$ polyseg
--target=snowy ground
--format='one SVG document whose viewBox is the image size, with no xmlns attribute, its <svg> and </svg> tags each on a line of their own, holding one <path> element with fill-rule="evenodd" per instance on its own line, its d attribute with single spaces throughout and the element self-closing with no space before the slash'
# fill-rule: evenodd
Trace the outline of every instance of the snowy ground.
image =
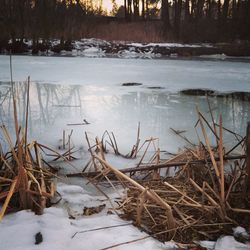
<svg viewBox="0 0 250 250">
<path fill-rule="evenodd" d="M 22 41 L 17 39 L 13 46 L 11 40 L 0 47 L 0 53 L 7 54 L 11 46 L 13 54 L 18 54 L 46 56 L 62 56 L 85 57 L 89 57 L 93 58 L 98 57 L 129 58 L 139 58 L 148 59 L 186 57 L 186 58 L 199 57 L 221 60 L 225 60 L 229 58 L 233 59 L 240 58 L 249 60 L 250 56 L 248 43 L 220 43 L 216 44 L 204 43 L 189 44 L 179 43 L 169 43 L 165 42 L 159 43 L 143 43 L 124 41 L 109 41 L 91 38 L 82 38 L 84 39 L 69 41 L 65 41 L 61 43 L 59 39 L 54 39 L 47 41 L 39 40 L 34 46 L 32 40 L 24 40 Z"/>
<path fill-rule="evenodd" d="M 174 152 L 181 144 L 174 136 L 169 134 L 169 128 L 185 129 L 193 127 L 195 120 L 195 105 L 200 104 L 203 111 L 207 111 L 205 105 L 206 101 L 204 97 L 184 97 L 175 92 L 184 88 L 208 88 L 223 92 L 234 91 L 250 91 L 250 76 L 249 63 L 244 61 L 239 62 L 206 60 L 157 60 L 63 57 L 47 57 L 13 56 L 13 73 L 14 81 L 24 81 L 30 75 L 33 82 L 31 86 L 31 106 L 30 131 L 32 139 L 41 139 L 48 143 L 55 148 L 61 145 L 62 132 L 65 128 L 67 135 L 73 128 L 73 143 L 82 150 L 78 153 L 81 159 L 76 162 L 76 169 L 62 165 L 61 173 L 72 172 L 81 170 L 87 161 L 84 131 L 88 132 L 92 143 L 96 135 L 101 136 L 105 129 L 116 132 L 119 147 L 123 153 L 127 153 L 135 142 L 137 125 L 141 121 L 142 140 L 152 136 L 160 137 L 160 147 Z M 28 210 L 8 215 L 0 222 L 0 250 L 66 249 L 75 250 L 101 249 L 120 243 L 147 236 L 131 225 L 80 233 L 71 238 L 77 232 L 130 223 L 120 219 L 114 214 L 107 214 L 107 211 L 112 211 L 110 203 L 92 187 L 85 185 L 86 181 L 79 179 L 69 179 L 58 182 L 58 192 L 63 196 L 59 204 L 45 210 L 44 216 L 37 216 Z M 249 103 L 245 102 L 213 98 L 211 101 L 214 108 L 223 113 L 223 121 L 233 129 L 236 128 L 243 133 L 250 116 Z M 167 249 L 173 245 L 169 243 L 163 244 L 150 238 L 118 247 L 114 249 Z M 223 237 L 216 242 L 205 242 L 206 246 L 218 250 L 230 249 L 244 250 L 250 247 L 237 242 L 231 237 Z M 0 67 L 1 95 L 8 92 L 9 70 L 9 56 L 0 56 Z M 130 160 L 123 160 L 109 154 L 108 161 L 118 168 L 131 167 L 136 163 Z M 7 101 L 5 101 L 0 110 L 1 118 L 10 129 L 12 125 Z M 88 216 L 83 215 L 83 209 L 87 206 L 98 206 L 103 204 L 107 205 L 100 214 Z M 35 235 L 39 231 L 43 236 L 43 242 L 35 246 Z M 128 82 L 143 83 L 139 86 L 125 87 L 121 85 Z M 67 125 L 74 123 L 80 123 L 85 119 L 91 124 L 82 126 Z M 22 99 L 19 99 L 19 114 L 22 121 Z M 115 199 L 118 194 L 110 192 L 110 196 Z M 22 87 L 18 90 L 22 93 Z"/>
<path fill-rule="evenodd" d="M 178 55 L 177 53 L 171 53 L 171 49 L 176 48 L 191 48 L 195 49 L 198 48 L 213 48 L 214 46 L 206 43 L 194 44 L 170 43 L 148 43 L 146 44 L 130 42 L 118 41 L 107 41 L 99 39 L 89 38 L 91 39 L 84 39 L 72 41 L 71 48 L 66 49 L 62 48 L 62 50 L 58 52 L 61 55 L 89 57 L 99 57 L 114 56 L 120 58 L 145 58 L 149 59 L 156 58 L 160 58 L 163 56 L 172 56 L 174 57 Z M 49 43 L 49 49 L 45 51 L 39 51 L 38 55 L 52 55 L 59 54 L 52 48 L 56 48 L 60 46 L 60 40 L 51 40 Z M 24 43 L 26 44 L 29 50 L 29 53 L 31 53 L 32 47 L 32 41 L 27 39 Z M 42 43 L 42 40 L 38 42 Z"/>
<path fill-rule="evenodd" d="M 0 250 L 52 250 L 94 250 L 101 249 L 112 246 L 116 244 L 138 239 L 147 236 L 146 234 L 141 232 L 128 221 L 121 220 L 116 214 L 107 214 L 108 208 L 104 209 L 99 215 L 83 216 L 83 208 L 102 204 L 106 204 L 110 207 L 104 196 L 95 196 L 91 193 L 87 192 L 82 188 L 78 186 L 59 183 L 57 191 L 62 195 L 62 199 L 59 205 L 45 209 L 44 214 L 39 217 L 30 211 L 22 211 L 5 216 L 0 223 Z M 175 244 L 169 243 L 163 244 L 151 238 L 147 238 L 127 245 L 123 245 L 113 249 L 133 249 L 137 250 L 148 249 L 167 249 Z M 35 235 L 40 232 L 44 240 L 39 244 L 35 245 Z M 69 216 L 72 218 L 73 216 L 77 219 L 70 219 Z"/>
<path fill-rule="evenodd" d="M 159 250 L 176 249 L 174 243 L 170 242 L 163 244 L 141 232 L 128 221 L 121 220 L 118 216 L 113 213 L 107 213 L 107 211 L 113 211 L 111 206 L 104 196 L 100 195 L 94 195 L 79 186 L 62 183 L 58 183 L 58 191 L 62 197 L 60 203 L 52 207 L 45 209 L 44 214 L 39 217 L 30 211 L 22 211 L 12 214 L 6 215 L 0 223 L 0 249 L 3 250 L 62 250 L 97 250 L 107 248 L 117 244 L 122 245 L 112 248 L 119 250 L 126 249 L 141 250 L 150 249 Z M 200 243 L 203 247 L 207 247 L 210 250 L 245 250 L 250 249 L 250 244 L 245 244 L 235 241 L 234 236 L 225 236 L 220 238 L 217 242 L 205 241 Z M 83 211 L 84 207 L 90 207 L 105 204 L 106 206 L 101 213 L 88 216 L 83 215 Z M 234 231 L 238 234 L 249 236 L 244 229 L 239 227 Z M 35 235 L 39 233 L 42 235 L 42 242 L 37 245 Z M 111 199 L 116 197 L 116 194 L 110 194 Z"/>
</svg>

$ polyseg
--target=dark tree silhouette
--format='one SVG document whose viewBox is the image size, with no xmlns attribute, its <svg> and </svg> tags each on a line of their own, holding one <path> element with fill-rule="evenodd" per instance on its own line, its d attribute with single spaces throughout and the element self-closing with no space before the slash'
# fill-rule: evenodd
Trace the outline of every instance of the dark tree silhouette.
<svg viewBox="0 0 250 250">
<path fill-rule="evenodd" d="M 231 41 L 236 39 L 245 40 L 250 40 L 250 0 L 128 0 L 124 0 L 124 5 L 123 9 L 117 7 L 116 12 L 123 10 L 124 15 L 118 15 L 123 17 L 128 21 L 146 21 L 157 18 L 163 25 L 164 34 L 169 37 L 184 41 Z M 103 17 L 104 13 L 101 7 L 94 9 L 93 0 L 0 0 L 0 50 L 2 42 L 11 39 L 15 43 L 17 39 L 20 44 L 25 38 L 32 38 L 35 44 L 39 44 L 43 39 L 43 45 L 53 38 L 60 38 L 62 44 L 73 39 L 80 38 L 84 34 L 83 29 L 88 29 L 89 26 L 98 22 L 95 20 L 109 20 Z M 161 14 L 157 17 L 159 10 L 155 7 L 160 5 L 161 1 L 161 5 L 160 10 Z M 117 20 L 113 17 L 112 21 Z M 157 29 L 161 26 L 156 25 Z M 113 5 L 115 4 L 115 0 L 113 0 Z M 115 10 L 113 15 L 116 15 Z"/>
</svg>

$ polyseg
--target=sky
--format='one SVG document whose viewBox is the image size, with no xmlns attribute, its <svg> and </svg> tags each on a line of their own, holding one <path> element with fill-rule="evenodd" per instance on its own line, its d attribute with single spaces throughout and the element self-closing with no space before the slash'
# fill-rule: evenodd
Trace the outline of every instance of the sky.
<svg viewBox="0 0 250 250">
<path fill-rule="evenodd" d="M 105 10 L 106 8 L 109 13 L 112 9 L 112 1 L 110 0 L 103 0 L 103 7 Z M 116 2 L 118 6 L 123 5 L 124 1 L 125 0 L 116 0 Z"/>
</svg>

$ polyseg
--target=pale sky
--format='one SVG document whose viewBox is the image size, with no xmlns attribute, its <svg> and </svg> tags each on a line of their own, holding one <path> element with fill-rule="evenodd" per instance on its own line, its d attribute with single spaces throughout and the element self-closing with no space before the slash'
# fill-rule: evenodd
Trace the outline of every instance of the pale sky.
<svg viewBox="0 0 250 250">
<path fill-rule="evenodd" d="M 103 0 L 103 9 L 107 9 L 107 10 L 109 13 L 112 9 L 112 4 L 111 0 Z M 124 4 L 124 0 L 116 0 L 116 2 L 118 6 L 119 8 L 119 6 Z"/>
</svg>

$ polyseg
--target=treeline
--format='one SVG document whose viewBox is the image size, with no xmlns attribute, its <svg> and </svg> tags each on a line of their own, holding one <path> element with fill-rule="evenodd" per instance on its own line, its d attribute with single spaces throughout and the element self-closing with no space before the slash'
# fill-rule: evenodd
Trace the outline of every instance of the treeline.
<svg viewBox="0 0 250 250">
<path fill-rule="evenodd" d="M 250 0 L 162 0 L 161 2 L 159 15 L 164 24 L 163 29 L 166 36 L 174 39 L 188 42 L 193 41 L 210 41 L 212 42 L 233 40 L 237 39 L 246 40 L 250 40 Z M 157 6 L 159 6 L 159 0 L 124 0 L 125 12 L 125 16 L 127 20 L 140 19 L 148 19 L 152 18 L 154 14 L 157 14 Z"/>
<path fill-rule="evenodd" d="M 81 29 L 83 23 L 89 18 L 103 15 L 102 7 L 94 6 L 93 2 L 88 0 L 84 1 L 76 0 L 0 0 L 0 40 L 11 39 L 14 41 L 17 39 L 31 38 L 35 41 L 40 38 L 46 40 L 50 38 L 57 38 L 68 39 L 78 34 Z"/>
<path fill-rule="evenodd" d="M 125 25 L 127 22 L 130 28 L 134 21 L 136 23 L 133 32 L 139 33 L 138 27 L 145 27 L 142 25 L 137 25 L 139 21 L 147 24 L 153 19 L 158 20 L 158 24 L 152 25 L 162 36 L 162 40 L 180 41 L 187 42 L 211 42 L 241 40 L 250 40 L 250 0 L 142 0 L 124 0 L 124 5 L 119 7 L 114 0 L 112 0 L 113 6 L 112 14 L 115 16 L 112 18 L 105 17 L 106 13 L 102 9 L 101 4 L 98 6 L 95 1 L 89 0 L 0 0 L 0 43 L 2 41 L 31 38 L 35 44 L 41 37 L 45 41 L 52 38 L 59 38 L 63 41 L 80 38 L 86 36 L 90 33 L 93 37 L 95 34 L 95 29 L 100 31 L 100 27 L 107 28 L 110 22 L 113 28 L 115 23 Z"/>
</svg>

